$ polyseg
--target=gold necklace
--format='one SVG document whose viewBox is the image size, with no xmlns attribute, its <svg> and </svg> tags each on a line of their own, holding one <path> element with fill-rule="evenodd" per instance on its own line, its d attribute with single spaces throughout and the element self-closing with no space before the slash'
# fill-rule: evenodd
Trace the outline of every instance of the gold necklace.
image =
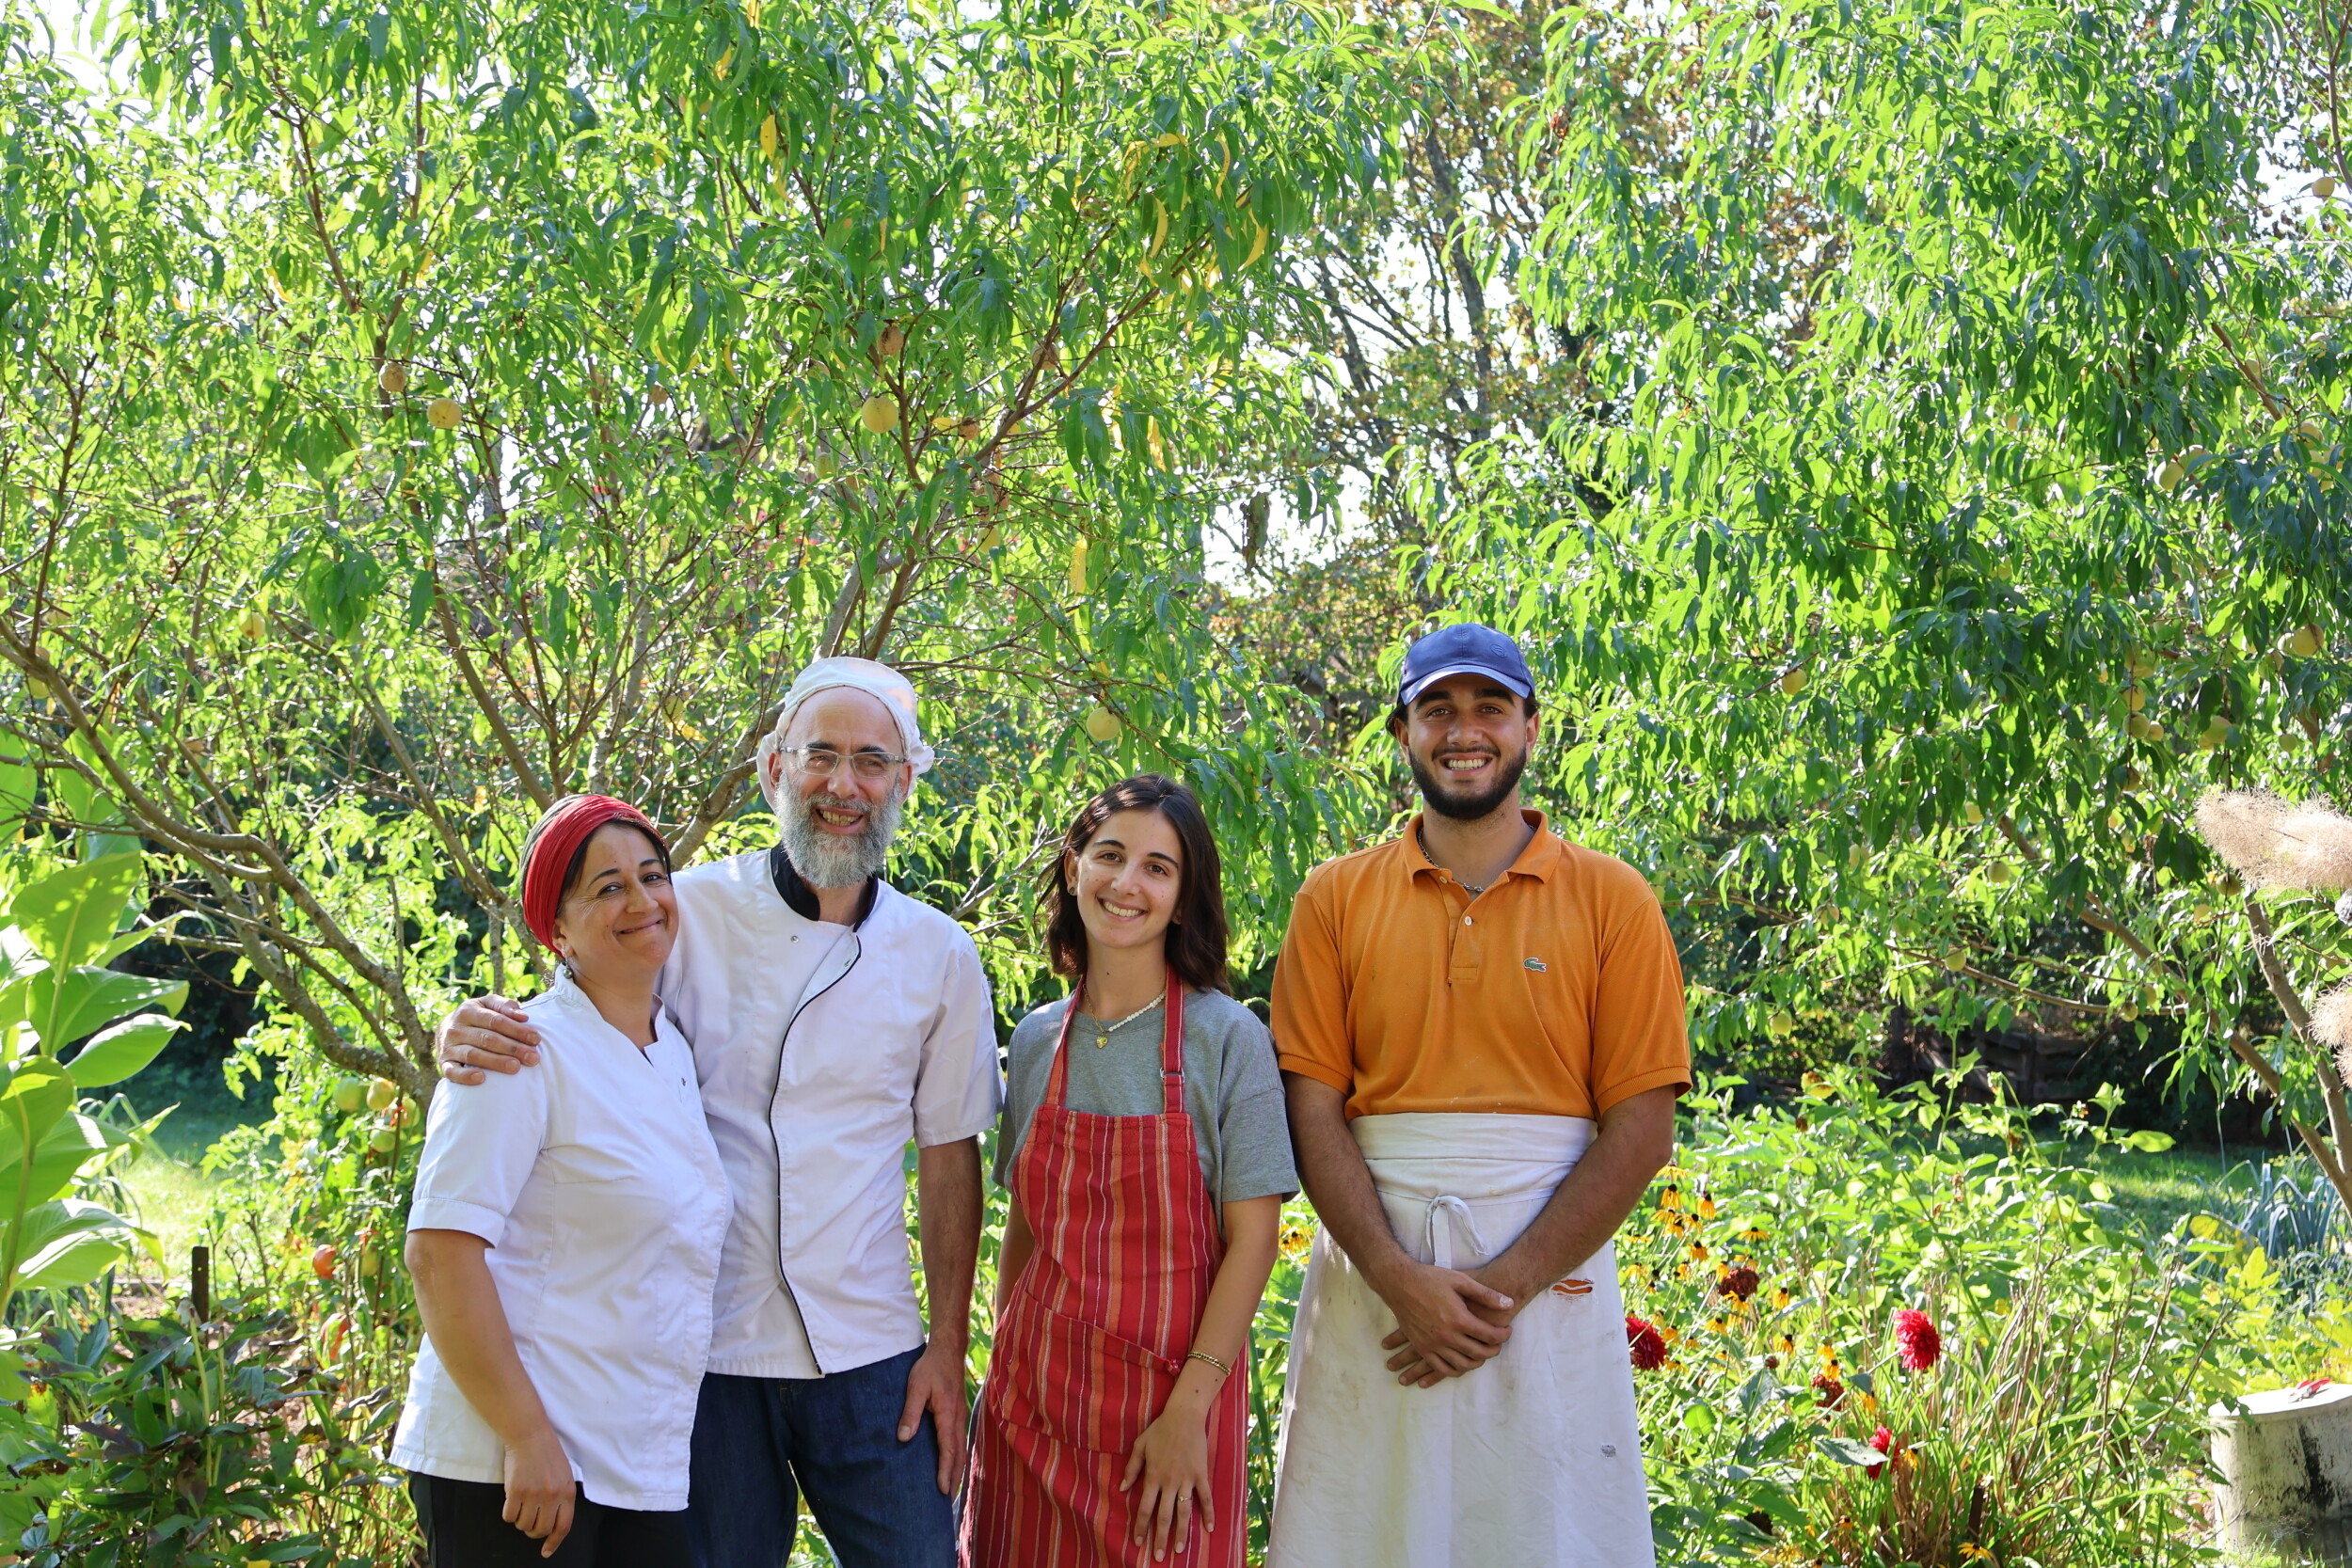
<svg viewBox="0 0 2352 1568">
<path fill-rule="evenodd" d="M 1143 1016 L 1165 1000 L 1167 993 L 1165 986 L 1162 990 L 1152 1002 L 1120 1019 L 1106 1024 L 1098 1020 L 1091 1020 L 1098 1032 L 1094 1043 L 1097 1050 L 1105 1048 L 1111 1032 Z"/>
</svg>

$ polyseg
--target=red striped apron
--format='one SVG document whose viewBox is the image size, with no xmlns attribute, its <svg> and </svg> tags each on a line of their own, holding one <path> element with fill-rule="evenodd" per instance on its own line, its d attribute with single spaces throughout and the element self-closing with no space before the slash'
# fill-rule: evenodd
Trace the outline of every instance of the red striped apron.
<svg viewBox="0 0 2352 1568">
<path fill-rule="evenodd" d="M 998 1324 L 978 1415 L 961 1559 L 966 1568 L 1096 1568 L 1150 1563 L 1149 1546 L 1131 1544 L 1136 1490 L 1118 1490 L 1135 1443 L 1168 1400 L 1191 1347 L 1224 1249 L 1217 1212 L 1206 1188 L 1183 1093 L 1183 985 L 1169 974 L 1163 1043 L 1164 1113 L 1120 1117 L 1072 1112 L 1064 1103 L 1075 996 L 1066 1013 L 1046 1092 L 1010 1168 L 1010 1186 L 1035 1235 L 1035 1248 Z M 1208 1422 L 1210 1485 L 1218 1528 L 1206 1534 L 1198 1521 L 1181 1560 L 1171 1541 L 1168 1560 L 1199 1568 L 1241 1568 L 1246 1539 L 1247 1371 L 1237 1366 L 1214 1402 Z"/>
</svg>

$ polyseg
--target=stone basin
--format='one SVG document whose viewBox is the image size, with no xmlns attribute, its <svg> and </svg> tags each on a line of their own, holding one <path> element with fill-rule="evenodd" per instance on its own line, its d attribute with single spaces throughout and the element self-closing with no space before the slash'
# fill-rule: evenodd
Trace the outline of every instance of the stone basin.
<svg viewBox="0 0 2352 1568">
<path fill-rule="evenodd" d="M 2352 1563 L 2352 1384 L 2328 1383 L 2243 1395 L 2243 1414 L 2218 1403 L 2208 1413 L 2214 1426 L 2211 1455 L 2221 1479 L 2215 1488 L 2215 1517 L 2221 1547 L 2233 1555 L 2316 1563 Z"/>
</svg>

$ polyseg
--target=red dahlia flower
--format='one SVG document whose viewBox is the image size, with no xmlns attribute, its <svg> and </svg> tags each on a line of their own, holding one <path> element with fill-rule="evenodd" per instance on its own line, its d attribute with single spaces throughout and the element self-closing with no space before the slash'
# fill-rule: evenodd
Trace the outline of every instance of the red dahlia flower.
<svg viewBox="0 0 2352 1568">
<path fill-rule="evenodd" d="M 1624 1316 L 1632 1365 L 1640 1370 L 1657 1370 L 1667 1358 L 1667 1343 L 1658 1328 L 1649 1322 L 1629 1313 Z"/>
<path fill-rule="evenodd" d="M 1876 1428 L 1870 1440 L 1870 1447 L 1892 1457 L 1896 1450 L 1894 1435 L 1886 1426 L 1881 1425 Z M 1866 1475 L 1870 1479 L 1877 1479 L 1886 1466 L 1883 1463 L 1866 1467 Z"/>
<path fill-rule="evenodd" d="M 1760 1284 L 1760 1276 L 1753 1267 L 1740 1265 L 1727 1269 L 1719 1279 L 1716 1289 L 1719 1294 L 1729 1299 L 1744 1302 L 1754 1296 Z"/>
<path fill-rule="evenodd" d="M 1827 1372 L 1815 1374 L 1811 1381 L 1811 1386 L 1817 1391 L 1821 1407 L 1835 1408 L 1841 1404 L 1846 1391 L 1841 1382 Z"/>
<path fill-rule="evenodd" d="M 1904 1308 L 1894 1315 L 1894 1330 L 1901 1364 L 1909 1371 L 1924 1371 L 1931 1370 L 1941 1357 L 1940 1333 L 1924 1312 Z"/>
</svg>

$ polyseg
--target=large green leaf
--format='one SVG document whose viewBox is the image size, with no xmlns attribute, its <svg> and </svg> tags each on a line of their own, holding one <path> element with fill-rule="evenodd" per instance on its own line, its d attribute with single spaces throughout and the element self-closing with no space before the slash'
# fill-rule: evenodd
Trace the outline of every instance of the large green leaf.
<svg viewBox="0 0 2352 1568">
<path fill-rule="evenodd" d="M 33 945 L 30 938 L 19 927 L 11 926 L 0 929 L 0 991 L 12 987 L 49 967 L 49 963 Z"/>
<path fill-rule="evenodd" d="M 56 1196 L 56 1190 L 37 1191 L 40 1181 L 21 1179 L 27 1149 L 35 1150 L 34 1165 L 39 1165 L 47 1157 L 46 1140 L 70 1117 L 76 1097 L 73 1080 L 64 1068 L 47 1057 L 34 1057 L 18 1065 L 0 1087 L 0 1214 L 11 1210 L 21 1191 L 29 1202 L 40 1202 Z"/>
<path fill-rule="evenodd" d="M 63 968 L 91 963 L 113 939 L 126 904 L 144 882 L 143 858 L 136 854 L 117 854 L 70 866 L 24 888 L 10 906 L 9 918 L 24 930 L 52 965 Z"/>
<path fill-rule="evenodd" d="M 16 1282 L 18 1290 L 58 1289 L 87 1283 L 130 1256 L 135 1249 L 129 1239 L 108 1233 L 62 1238 L 48 1244 L 23 1264 Z"/>
<path fill-rule="evenodd" d="M 186 995 L 186 983 L 87 967 L 67 970 L 52 968 L 29 981 L 27 1020 L 39 1034 L 44 1050 L 56 1052 L 135 1009 L 156 1006 L 175 1012 Z"/>
<path fill-rule="evenodd" d="M 27 1203 L 44 1202 L 64 1196 L 83 1168 L 97 1157 L 127 1141 L 90 1117 L 74 1111 L 54 1123 L 38 1147 L 23 1189 Z M 0 1162 L 0 1204 L 12 1208 L 18 1194 L 17 1171 L 11 1164 Z"/>
<path fill-rule="evenodd" d="M 79 1092 L 112 1085 L 129 1078 L 145 1069 L 168 1042 L 172 1035 L 187 1026 L 179 1021 L 158 1014 L 140 1014 L 100 1032 L 67 1064 Z"/>
<path fill-rule="evenodd" d="M 22 819 L 31 809 L 37 793 L 38 780 L 36 770 L 22 763 L 0 761 L 0 823 Z"/>
<path fill-rule="evenodd" d="M 119 1215 L 97 1204 L 72 1199 L 53 1199 L 28 1210 L 15 1242 L 20 1261 L 17 1289 L 58 1289 L 88 1281 L 130 1254 L 141 1242 L 149 1240 L 148 1234 Z M 6 1242 L 7 1221 L 0 1216 L 0 1243 Z"/>
</svg>

